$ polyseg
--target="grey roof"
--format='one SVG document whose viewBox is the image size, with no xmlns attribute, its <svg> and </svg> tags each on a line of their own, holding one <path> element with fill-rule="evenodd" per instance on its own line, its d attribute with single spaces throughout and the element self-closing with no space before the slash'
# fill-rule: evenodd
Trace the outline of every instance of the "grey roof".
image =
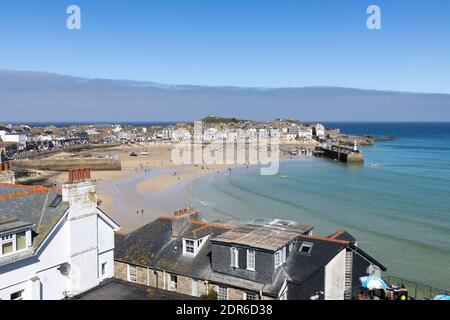
<svg viewBox="0 0 450 320">
<path fill-rule="evenodd" d="M 29 188 L 19 187 L 13 187 L 13 185 L 0 184 L 0 196 L 7 196 L 5 195 L 15 194 L 23 192 L 29 191 Z"/>
<path fill-rule="evenodd" d="M 39 186 L 28 187 L 26 186 L 8 186 L 2 185 L 0 188 L 3 194 L 0 198 L 0 221 L 6 224 L 12 222 L 33 225 L 32 229 L 35 232 L 36 236 L 33 242 L 33 249 L 37 248 L 47 236 L 69 207 L 68 202 L 59 202 L 57 206 L 50 206 L 55 198 L 61 196 L 60 191 L 53 189 L 49 189 Z M 8 190 L 12 196 L 8 197 Z"/>
<path fill-rule="evenodd" d="M 179 237 L 170 242 L 160 253 L 157 260 L 156 267 L 160 269 L 170 271 L 182 275 L 186 275 L 194 278 L 203 279 L 208 279 L 212 273 L 211 262 L 211 245 L 210 241 L 207 241 L 196 255 L 195 257 L 183 255 L 182 244 L 182 238 L 189 238 L 192 234 L 192 230 L 198 229 L 200 226 L 193 224 L 188 224 Z M 202 229 L 204 230 L 208 230 L 211 238 L 213 238 L 229 230 L 228 228 L 224 228 L 220 226 L 211 225 L 207 228 Z"/>
<path fill-rule="evenodd" d="M 139 284 L 127 282 L 116 279 L 110 279 L 105 281 L 98 286 L 73 298 L 76 300 L 196 300 L 197 298 L 190 296 L 155 288 L 150 288 L 147 286 Z"/>
<path fill-rule="evenodd" d="M 163 247 L 171 241 L 171 231 L 172 221 L 170 220 L 160 218 L 124 236 L 120 236 L 119 240 L 116 236 L 115 259 L 117 260 L 149 267 L 154 267 L 156 257 Z"/>
<path fill-rule="evenodd" d="M 115 260 L 121 261 L 152 268 L 156 268 L 179 274 L 201 279 L 208 278 L 211 271 L 211 262 L 210 258 L 211 246 L 208 240 L 195 257 L 187 256 L 183 255 L 182 244 L 183 238 L 192 239 L 198 239 L 194 235 L 198 233 L 204 236 L 209 235 L 215 237 L 220 234 L 229 230 L 228 226 L 203 223 L 196 221 L 188 222 L 178 237 L 172 237 L 172 220 L 164 217 L 162 217 L 130 233 L 124 237 L 122 236 L 116 237 Z"/>
<path fill-rule="evenodd" d="M 244 225 L 229 231 L 214 239 L 215 242 L 241 245 L 273 251 L 276 251 L 297 237 L 297 235 L 306 231 L 308 229 L 286 226 L 262 225 Z"/>
<path fill-rule="evenodd" d="M 299 284 L 303 283 L 307 279 L 318 271 L 325 267 L 340 251 L 346 248 L 348 244 L 343 241 L 338 241 L 325 238 L 313 237 L 305 237 L 299 236 L 298 240 L 292 250 L 287 259 L 286 263 L 283 267 L 292 282 Z M 299 250 L 303 242 L 313 243 L 311 252 L 307 254 L 300 253 Z"/>
<path fill-rule="evenodd" d="M 15 230 L 27 227 L 29 227 L 33 226 L 33 223 L 26 222 L 14 219 L 15 220 L 8 220 L 0 221 L 0 233 L 12 230 Z"/>
</svg>

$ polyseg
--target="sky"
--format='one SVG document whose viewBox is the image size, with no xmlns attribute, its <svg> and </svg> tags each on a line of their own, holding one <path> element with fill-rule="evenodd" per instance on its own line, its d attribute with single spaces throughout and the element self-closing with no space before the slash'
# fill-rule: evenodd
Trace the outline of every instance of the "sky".
<svg viewBox="0 0 450 320">
<path fill-rule="evenodd" d="M 59 0 L 35 1 L 14 0 L 2 3 L 0 7 L 0 69 L 42 71 L 92 78 L 126 79 L 173 84 L 219 85 L 262 87 L 332 86 L 433 93 L 450 93 L 450 0 L 409 1 L 361 0 L 294 0 L 144 0 Z M 376 3 L 381 9 L 382 30 L 370 30 L 366 27 L 367 7 Z M 81 30 L 66 29 L 67 7 L 74 4 L 81 8 Z"/>
</svg>

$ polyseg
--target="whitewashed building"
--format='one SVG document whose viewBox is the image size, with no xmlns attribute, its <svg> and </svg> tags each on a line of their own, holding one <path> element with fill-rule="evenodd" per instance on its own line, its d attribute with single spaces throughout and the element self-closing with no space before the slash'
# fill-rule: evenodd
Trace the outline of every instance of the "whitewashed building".
<svg viewBox="0 0 450 320">
<path fill-rule="evenodd" d="M 119 226 L 97 207 L 97 197 L 96 184 L 90 180 L 90 171 L 81 169 L 72 171 L 67 184 L 63 185 L 62 190 L 50 189 L 39 186 L 26 186 L 6 184 L 0 184 L 0 300 L 55 300 L 79 294 L 100 284 L 103 280 L 113 277 L 114 239 L 114 232 L 119 230 Z"/>
</svg>

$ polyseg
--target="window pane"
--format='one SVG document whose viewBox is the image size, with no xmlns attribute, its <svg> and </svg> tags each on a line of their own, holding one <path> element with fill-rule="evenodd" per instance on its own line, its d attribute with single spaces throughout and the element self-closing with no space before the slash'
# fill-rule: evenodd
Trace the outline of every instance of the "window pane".
<svg viewBox="0 0 450 320">
<path fill-rule="evenodd" d="M 16 234 L 16 246 L 17 250 L 24 250 L 26 247 L 26 235 L 24 231 L 23 233 Z"/>
<path fill-rule="evenodd" d="M 228 288 L 220 286 L 219 285 L 218 295 L 218 299 L 221 300 L 228 300 Z"/>
<path fill-rule="evenodd" d="M 11 241 L 10 243 L 6 243 L 2 245 L 3 252 L 4 256 L 6 254 L 12 253 L 13 251 L 13 244 Z"/>
<path fill-rule="evenodd" d="M 246 292 L 246 300 L 256 300 L 256 294 L 251 292 Z"/>
</svg>

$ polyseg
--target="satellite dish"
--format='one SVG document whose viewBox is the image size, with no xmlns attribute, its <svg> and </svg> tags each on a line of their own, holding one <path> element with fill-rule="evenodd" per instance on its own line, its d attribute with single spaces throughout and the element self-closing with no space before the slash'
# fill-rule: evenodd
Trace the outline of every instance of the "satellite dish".
<svg viewBox="0 0 450 320">
<path fill-rule="evenodd" d="M 71 265 L 68 263 L 65 263 L 61 264 L 58 268 L 58 269 L 62 275 L 67 276 L 70 274 L 71 269 Z"/>
</svg>

